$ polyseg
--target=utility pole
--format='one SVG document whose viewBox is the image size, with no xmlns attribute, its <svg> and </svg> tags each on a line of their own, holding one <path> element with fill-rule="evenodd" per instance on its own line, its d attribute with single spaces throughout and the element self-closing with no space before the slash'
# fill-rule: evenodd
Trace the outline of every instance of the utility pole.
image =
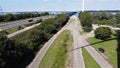
<svg viewBox="0 0 120 68">
<path fill-rule="evenodd" d="M 117 61 L 118 65 L 117 68 L 120 68 L 120 30 L 116 30 L 117 34 Z"/>
<path fill-rule="evenodd" d="M 84 0 L 82 0 L 82 12 L 84 12 Z"/>
</svg>

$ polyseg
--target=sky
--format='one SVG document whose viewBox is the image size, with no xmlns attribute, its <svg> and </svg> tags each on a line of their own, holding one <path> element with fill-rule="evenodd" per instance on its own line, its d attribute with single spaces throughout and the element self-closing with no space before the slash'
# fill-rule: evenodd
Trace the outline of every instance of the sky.
<svg viewBox="0 0 120 68">
<path fill-rule="evenodd" d="M 82 0 L 0 0 L 0 3 L 2 8 L 4 12 L 14 12 L 29 11 L 81 11 L 82 9 Z M 120 0 L 85 0 L 85 10 L 120 10 Z"/>
</svg>

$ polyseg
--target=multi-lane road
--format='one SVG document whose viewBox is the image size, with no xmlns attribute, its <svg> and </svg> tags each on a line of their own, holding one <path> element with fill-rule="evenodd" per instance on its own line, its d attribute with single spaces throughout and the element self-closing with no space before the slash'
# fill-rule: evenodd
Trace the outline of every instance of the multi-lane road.
<svg viewBox="0 0 120 68">
<path fill-rule="evenodd" d="M 27 19 L 23 20 L 16 21 L 12 22 L 9 22 L 4 24 L 0 24 L 0 29 L 4 30 L 14 27 L 20 26 L 21 25 L 34 23 L 38 20 L 41 19 L 43 20 L 49 18 L 55 18 L 55 15 L 47 15 L 49 16 L 44 16 L 33 18 L 32 17 L 33 21 L 32 22 L 28 22 L 28 20 Z"/>
</svg>

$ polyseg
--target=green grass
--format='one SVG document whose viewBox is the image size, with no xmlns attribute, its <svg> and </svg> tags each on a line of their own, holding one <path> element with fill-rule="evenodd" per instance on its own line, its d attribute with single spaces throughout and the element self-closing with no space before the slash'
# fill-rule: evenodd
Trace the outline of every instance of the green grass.
<svg viewBox="0 0 120 68">
<path fill-rule="evenodd" d="M 85 63 L 86 68 L 100 68 L 100 67 L 92 57 L 87 51 L 85 48 L 82 48 L 82 51 Z"/>
<path fill-rule="evenodd" d="M 107 56 L 107 60 L 116 68 L 117 68 L 117 53 L 116 49 L 117 47 L 117 43 L 116 39 L 114 39 L 102 42 L 98 43 L 95 42 L 97 42 L 101 41 L 101 40 L 94 38 L 89 38 L 89 43 L 97 43 L 93 45 L 95 46 L 92 46 L 99 52 L 98 48 L 101 47 L 105 49 L 105 53 L 103 53 Z"/>
<path fill-rule="evenodd" d="M 80 32 L 81 35 L 86 34 L 89 32 L 81 31 Z"/>
<path fill-rule="evenodd" d="M 66 62 L 66 60 L 68 56 L 67 50 L 71 47 L 73 40 L 72 36 L 70 32 L 71 31 L 65 30 L 67 31 L 62 32 L 53 43 L 49 49 L 48 50 L 46 54 L 41 62 L 39 66 L 39 68 L 65 68 Z"/>
<path fill-rule="evenodd" d="M 5 30 L 10 34 L 15 32 L 18 31 L 18 27 L 15 27 Z M 21 26 L 22 28 L 26 28 L 28 26 L 22 25 Z"/>
<path fill-rule="evenodd" d="M 18 27 L 15 27 L 5 30 L 10 34 L 14 32 L 18 31 Z"/>
</svg>

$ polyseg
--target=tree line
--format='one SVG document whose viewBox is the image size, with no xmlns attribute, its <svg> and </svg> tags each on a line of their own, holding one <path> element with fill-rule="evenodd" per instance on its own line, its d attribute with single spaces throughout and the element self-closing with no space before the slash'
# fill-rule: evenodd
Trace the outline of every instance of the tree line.
<svg viewBox="0 0 120 68">
<path fill-rule="evenodd" d="M 29 18 L 42 16 L 46 15 L 50 15 L 49 14 L 48 12 L 41 13 L 35 12 L 37 13 L 27 12 L 26 13 L 14 14 L 8 13 L 10 14 L 0 15 L 0 22 L 6 22 L 18 20 Z"/>
<path fill-rule="evenodd" d="M 91 15 L 90 12 L 80 12 L 79 16 L 81 23 L 82 26 L 84 31 L 88 32 L 92 30 L 92 22 L 93 20 Z"/>
<path fill-rule="evenodd" d="M 105 12 L 91 12 L 85 11 L 87 12 L 80 12 L 79 17 L 81 22 L 81 26 L 82 25 L 84 30 L 86 31 L 90 31 L 92 28 L 92 24 L 104 25 L 108 25 L 116 27 L 120 27 L 120 13 L 119 12 L 114 14 L 115 13 Z"/>
<path fill-rule="evenodd" d="M 4 32 L 2 33 L 1 31 L 0 40 L 0 68 L 23 68 L 30 63 L 35 56 L 35 55 L 37 52 L 44 44 L 46 42 L 58 31 L 66 24 L 69 18 L 68 15 L 62 14 L 59 15 L 55 18 L 45 19 L 47 20 L 42 21 L 42 23 L 38 26 L 34 28 L 24 32 L 13 37 L 9 39 L 8 39 L 4 33 Z"/>
<path fill-rule="evenodd" d="M 120 27 L 120 13 L 119 12 L 117 13 L 113 13 L 115 14 L 108 12 L 96 12 L 92 13 L 93 20 L 93 24 L 106 25 L 108 25 L 116 27 Z"/>
</svg>

